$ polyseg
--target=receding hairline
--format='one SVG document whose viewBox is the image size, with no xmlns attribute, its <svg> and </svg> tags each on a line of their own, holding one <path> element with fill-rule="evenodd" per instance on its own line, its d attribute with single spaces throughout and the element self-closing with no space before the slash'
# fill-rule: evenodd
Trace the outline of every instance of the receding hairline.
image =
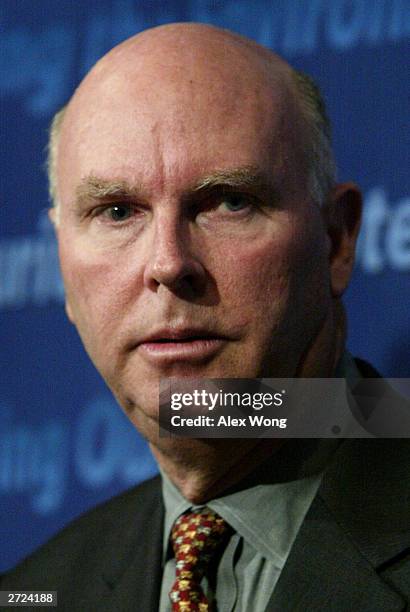
<svg viewBox="0 0 410 612">
<path fill-rule="evenodd" d="M 138 44 L 145 38 L 152 39 L 152 33 L 168 36 L 176 31 L 183 35 L 189 30 L 196 32 L 205 30 L 215 37 L 219 37 L 247 48 L 265 60 L 267 66 L 271 64 L 272 72 L 280 79 L 285 95 L 290 96 L 296 101 L 296 111 L 302 119 L 302 126 L 300 138 L 306 141 L 304 146 L 306 150 L 310 149 L 311 162 L 316 165 L 314 182 L 317 184 L 312 188 L 316 200 L 323 199 L 324 193 L 335 179 L 335 166 L 332 156 L 331 145 L 330 126 L 322 98 L 316 85 L 311 77 L 295 69 L 270 50 L 252 40 L 230 31 L 217 28 L 204 24 L 187 24 L 168 24 L 142 32 L 114 48 L 96 64 L 90 73 L 96 70 L 98 74 L 106 58 L 121 52 L 129 46 Z M 56 171 L 58 147 L 61 130 L 68 107 L 75 96 L 75 92 L 68 103 L 54 116 L 50 131 L 48 165 L 50 197 L 53 203 L 57 205 L 57 175 Z M 323 173 L 319 167 L 325 157 L 327 165 Z"/>
</svg>

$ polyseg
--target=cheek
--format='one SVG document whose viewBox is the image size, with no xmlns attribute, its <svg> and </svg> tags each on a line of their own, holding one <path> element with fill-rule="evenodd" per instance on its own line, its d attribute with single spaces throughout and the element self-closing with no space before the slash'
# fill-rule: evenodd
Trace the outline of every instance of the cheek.
<svg viewBox="0 0 410 612">
<path fill-rule="evenodd" d="M 273 295 L 277 299 L 285 292 L 295 268 L 297 258 L 297 251 L 290 236 L 277 233 L 270 236 L 259 235 L 241 242 L 227 242 L 224 246 L 224 251 L 214 263 L 219 287 L 226 299 L 235 301 L 240 309 L 252 309 L 259 303 L 268 303 Z"/>
<path fill-rule="evenodd" d="M 254 315 L 259 312 L 259 308 L 270 301 L 274 295 L 276 302 L 286 289 L 288 276 L 288 267 L 284 259 L 278 260 L 279 255 L 283 257 L 282 253 L 272 245 L 267 249 L 263 247 L 257 248 L 255 246 L 251 249 L 247 248 L 240 249 L 236 256 L 227 260 L 226 264 L 221 270 L 220 290 L 227 301 L 233 313 L 248 312 Z"/>
<path fill-rule="evenodd" d="M 121 264 L 121 258 L 114 254 L 104 257 L 74 242 L 60 240 L 60 257 L 61 269 L 65 287 L 67 304 L 71 312 L 75 324 L 88 349 L 90 343 L 98 344 L 99 340 L 103 341 L 115 326 L 125 308 L 130 283 L 126 266 Z"/>
<path fill-rule="evenodd" d="M 327 290 L 328 276 L 325 240 L 318 225 L 290 222 L 277 228 L 270 227 L 270 232 L 261 232 L 250 240 L 226 242 L 223 248 L 224 253 L 218 256 L 219 267 L 214 262 L 223 304 L 227 307 L 227 314 L 245 318 L 244 323 L 252 321 L 256 324 L 265 326 L 272 323 L 272 319 L 305 316 L 305 306 L 310 304 L 312 300 L 322 301 Z"/>
</svg>

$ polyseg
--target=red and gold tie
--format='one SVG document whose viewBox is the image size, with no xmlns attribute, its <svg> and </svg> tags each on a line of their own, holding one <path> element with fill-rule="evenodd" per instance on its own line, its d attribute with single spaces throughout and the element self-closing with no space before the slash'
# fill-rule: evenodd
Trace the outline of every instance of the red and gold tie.
<svg viewBox="0 0 410 612">
<path fill-rule="evenodd" d="M 206 573 L 212 559 L 217 552 L 226 542 L 231 532 L 229 525 L 220 517 L 210 509 L 206 508 L 200 512 L 184 514 L 179 517 L 174 524 L 171 534 L 171 540 L 175 554 L 176 566 L 176 579 L 169 594 L 172 604 L 172 612 L 207 612 L 212 609 L 200 585 L 201 580 Z"/>
</svg>

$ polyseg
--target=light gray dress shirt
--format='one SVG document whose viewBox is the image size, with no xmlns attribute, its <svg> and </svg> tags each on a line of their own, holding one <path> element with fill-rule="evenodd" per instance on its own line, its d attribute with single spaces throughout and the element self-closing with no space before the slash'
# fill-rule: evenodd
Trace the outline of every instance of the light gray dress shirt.
<svg viewBox="0 0 410 612">
<path fill-rule="evenodd" d="M 286 561 L 300 527 L 318 489 L 327 464 L 341 441 L 332 439 L 316 440 L 305 439 L 288 441 L 243 482 L 243 488 L 209 501 L 206 505 L 226 520 L 235 531 L 228 543 L 218 564 L 208 578 L 203 580 L 202 587 L 209 600 L 216 598 L 219 612 L 263 612 L 266 607 Z M 169 541 L 170 534 L 174 521 L 184 512 L 197 509 L 203 506 L 194 506 L 186 500 L 168 478 L 162 473 L 165 514 L 163 549 L 164 569 L 160 601 L 160 612 L 171 612 L 171 606 L 168 594 L 175 579 L 175 562 Z M 336 371 L 337 376 L 357 375 L 356 365 L 349 354 L 345 352 Z"/>
</svg>

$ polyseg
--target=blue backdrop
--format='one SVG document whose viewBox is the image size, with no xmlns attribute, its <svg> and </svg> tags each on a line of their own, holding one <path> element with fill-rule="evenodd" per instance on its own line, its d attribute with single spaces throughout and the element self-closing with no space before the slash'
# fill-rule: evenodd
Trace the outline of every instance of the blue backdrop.
<svg viewBox="0 0 410 612">
<path fill-rule="evenodd" d="M 92 64 L 113 45 L 147 27 L 173 21 L 202 21 L 236 30 L 283 54 L 291 63 L 315 76 L 324 92 L 334 127 L 334 139 L 341 179 L 354 179 L 362 186 L 365 197 L 364 221 L 354 278 L 346 297 L 350 322 L 349 345 L 354 354 L 368 358 L 387 377 L 409 377 L 410 319 L 410 198 L 408 142 L 409 88 L 407 68 L 409 54 L 410 10 L 409 0 L 172 0 L 58 0 L 1 0 L 2 35 L 0 39 L 2 126 L 2 187 L 0 247 L 1 376 L 0 397 L 0 571 L 10 567 L 80 512 L 154 473 L 156 469 L 146 445 L 128 423 L 86 357 L 75 331 L 65 319 L 54 237 L 46 215 L 48 203 L 44 163 L 48 124 L 54 112 L 64 103 Z"/>
</svg>

